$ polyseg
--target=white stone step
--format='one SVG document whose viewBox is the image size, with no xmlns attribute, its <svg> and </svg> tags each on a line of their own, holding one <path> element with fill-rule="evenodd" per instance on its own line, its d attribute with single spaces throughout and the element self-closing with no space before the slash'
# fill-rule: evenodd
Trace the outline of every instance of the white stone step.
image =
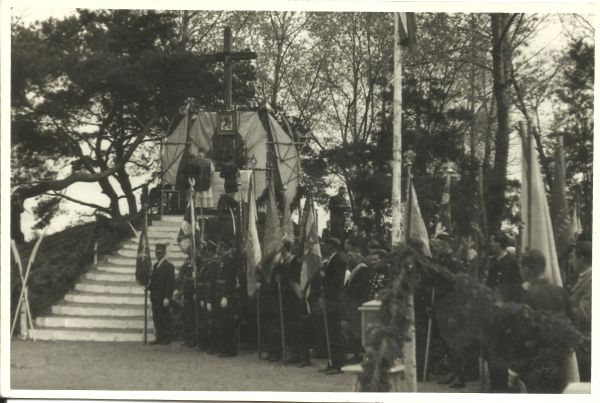
<svg viewBox="0 0 600 403">
<path fill-rule="evenodd" d="M 120 257 L 112 257 L 108 258 L 108 265 L 114 265 L 131 266 L 135 267 L 136 263 L 136 258 Z M 185 259 L 184 257 L 174 257 L 168 256 L 167 258 L 169 262 L 176 266 L 180 266 L 184 263 Z"/>
<path fill-rule="evenodd" d="M 138 330 L 133 331 L 113 329 L 85 329 L 63 328 L 51 328 L 45 327 L 30 330 L 30 334 L 34 340 L 39 340 L 54 341 L 58 340 L 65 341 L 83 341 L 106 342 L 143 342 L 143 332 Z M 149 330 L 147 338 L 149 342 L 154 340 L 154 334 Z"/>
<path fill-rule="evenodd" d="M 137 246 L 135 249 L 129 248 L 123 248 L 118 251 L 118 255 L 122 257 L 137 258 Z M 176 248 L 170 248 L 168 251 L 168 258 L 181 258 L 185 259 L 187 255 L 178 247 Z M 156 260 L 155 256 L 152 256 L 152 260 L 154 261 Z"/>
<path fill-rule="evenodd" d="M 124 273 L 118 273 L 94 270 L 86 273 L 84 278 L 91 280 L 99 281 L 118 282 L 127 282 L 134 283 L 136 282 L 135 275 L 135 270 L 133 267 L 130 272 Z"/>
<path fill-rule="evenodd" d="M 124 274 L 135 275 L 135 267 L 131 266 L 126 266 L 106 265 L 101 265 L 97 267 L 97 271 L 111 273 Z"/>
<path fill-rule="evenodd" d="M 110 317 L 98 316 L 94 317 L 65 315 L 63 316 L 56 316 L 38 317 L 35 321 L 36 326 L 41 327 L 55 327 L 78 328 L 101 328 L 124 329 L 136 329 L 143 330 L 144 326 L 144 320 L 143 316 L 125 317 Z M 152 324 L 152 320 L 148 320 L 148 328 L 151 328 Z"/>
<path fill-rule="evenodd" d="M 162 222 L 181 222 L 183 219 L 183 215 L 163 215 L 160 220 Z"/>
<path fill-rule="evenodd" d="M 89 281 L 75 284 L 75 290 L 84 292 L 106 294 L 119 294 L 142 295 L 144 294 L 144 288 L 136 284 L 130 283 L 103 282 Z"/>
<path fill-rule="evenodd" d="M 174 225 L 172 226 L 154 226 L 148 227 L 148 234 L 158 234 L 162 233 L 169 234 L 176 234 L 178 233 L 180 229 L 180 225 Z"/>
<path fill-rule="evenodd" d="M 158 227 L 165 228 L 179 228 L 181 225 L 182 220 L 183 222 L 183 218 L 182 218 L 178 221 L 168 221 L 156 220 L 152 221 L 152 224 L 148 227 L 151 228 L 160 228 Z"/>
<path fill-rule="evenodd" d="M 148 231 L 148 237 L 149 243 L 162 243 L 168 241 L 177 239 L 178 231 L 169 232 L 163 231 L 155 231 L 157 232 Z M 131 240 L 136 242 L 140 242 L 138 237 L 132 237 Z"/>
<path fill-rule="evenodd" d="M 153 251 L 154 251 L 154 247 L 157 243 L 161 243 L 169 245 L 174 245 L 178 247 L 179 247 L 177 241 L 177 236 L 175 236 L 171 238 L 149 238 L 149 245 L 151 246 Z M 139 247 L 139 239 L 135 238 L 131 238 L 131 239 L 123 244 L 124 245 L 134 245 L 136 249 Z"/>
<path fill-rule="evenodd" d="M 144 301 L 143 288 L 142 290 L 142 294 L 137 294 L 133 295 L 127 294 L 107 294 L 95 293 L 75 291 L 67 294 L 64 299 L 65 301 L 75 303 L 88 303 L 107 304 L 132 305 L 136 304 L 143 305 Z M 148 297 L 148 304 L 150 307 L 150 300 Z"/>
<path fill-rule="evenodd" d="M 104 316 L 121 317 L 142 316 L 144 312 L 144 308 L 143 304 L 130 305 L 120 304 L 109 304 L 87 303 L 60 303 L 52 307 L 52 313 L 56 315 L 93 316 Z M 148 315 L 151 319 L 151 310 L 149 302 L 148 311 Z"/>
<path fill-rule="evenodd" d="M 172 252 L 181 252 L 181 249 L 179 245 L 176 240 L 168 242 L 164 242 L 167 244 L 167 254 L 170 254 Z M 127 242 L 122 245 L 120 250 L 133 250 L 137 252 L 139 246 L 137 242 Z M 153 246 L 157 243 L 150 243 L 151 251 L 151 255 L 154 256 L 155 247 Z"/>
</svg>

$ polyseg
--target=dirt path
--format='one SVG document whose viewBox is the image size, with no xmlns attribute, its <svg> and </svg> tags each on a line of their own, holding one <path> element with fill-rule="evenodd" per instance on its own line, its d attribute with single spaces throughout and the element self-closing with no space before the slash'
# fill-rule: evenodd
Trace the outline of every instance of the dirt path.
<svg viewBox="0 0 600 403">
<path fill-rule="evenodd" d="M 326 376 L 316 371 L 325 366 L 325 360 L 313 360 L 313 366 L 300 369 L 293 366 L 288 367 L 259 360 L 253 351 L 241 351 L 239 356 L 231 358 L 219 358 L 173 344 L 169 346 L 146 346 L 135 343 L 48 342 L 14 341 L 11 346 L 11 387 L 15 389 L 142 390 L 164 390 L 277 391 L 349 392 L 352 388 L 353 376 L 346 374 Z M 419 384 L 419 390 L 426 392 L 451 392 L 455 390 L 433 383 Z M 471 384 L 462 391 L 477 392 L 477 385 Z"/>
</svg>

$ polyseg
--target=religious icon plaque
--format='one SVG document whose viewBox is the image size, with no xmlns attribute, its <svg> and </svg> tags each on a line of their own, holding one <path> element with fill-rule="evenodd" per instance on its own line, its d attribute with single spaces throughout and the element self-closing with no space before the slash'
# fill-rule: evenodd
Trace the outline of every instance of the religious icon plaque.
<svg viewBox="0 0 600 403">
<path fill-rule="evenodd" d="M 227 111 L 223 112 L 217 112 L 217 126 L 216 130 L 218 135 L 234 135 L 236 132 L 237 124 L 236 119 L 236 115 L 235 111 Z"/>
</svg>

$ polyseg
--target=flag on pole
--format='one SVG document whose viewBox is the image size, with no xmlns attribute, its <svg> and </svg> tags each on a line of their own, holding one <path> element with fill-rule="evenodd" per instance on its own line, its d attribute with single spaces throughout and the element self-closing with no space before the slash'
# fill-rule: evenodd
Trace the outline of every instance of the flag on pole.
<svg viewBox="0 0 600 403">
<path fill-rule="evenodd" d="M 293 228 L 293 223 L 290 209 L 286 194 L 285 192 L 283 196 L 284 200 L 283 205 L 284 205 L 281 228 L 283 232 L 282 239 L 286 239 L 292 242 L 295 238 Z"/>
<path fill-rule="evenodd" d="M 415 13 L 411 12 L 404 13 L 398 13 L 399 17 L 399 31 L 400 45 L 408 47 L 410 52 L 414 52 L 416 49 L 416 20 Z"/>
<path fill-rule="evenodd" d="M 304 289 L 314 274 L 320 270 L 322 257 L 319 241 L 317 223 L 315 212 L 313 208 L 311 199 L 307 198 L 305 205 L 305 212 L 306 221 L 304 226 L 303 243 L 304 259 L 302 263 L 300 282 L 300 288 Z"/>
<path fill-rule="evenodd" d="M 435 233 L 434 237 L 438 237 L 440 235 L 448 235 L 452 232 L 451 223 L 450 194 L 451 180 L 451 176 L 447 175 L 446 181 L 443 189 L 441 201 L 440 205 L 440 209 L 438 221 L 436 225 Z"/>
<path fill-rule="evenodd" d="M 269 191 L 267 203 L 267 214 L 262 237 L 263 256 L 269 256 L 275 254 L 280 250 L 282 238 L 281 229 L 280 225 L 281 225 L 278 208 L 276 200 L 274 179 L 272 176 L 269 182 Z"/>
<path fill-rule="evenodd" d="M 422 243 L 424 256 L 432 257 L 429 242 L 429 238 L 425 224 L 421 214 L 416 191 L 413 183 L 411 183 L 411 190 L 410 203 L 408 213 L 409 214 L 408 221 L 410 224 L 408 231 L 408 239 L 418 240 Z"/>
<path fill-rule="evenodd" d="M 563 287 L 551 219 L 545 191 L 544 180 L 542 176 L 538 159 L 537 151 L 530 140 L 523 143 L 521 205 L 521 212 L 524 223 L 522 241 L 522 250 L 535 249 L 541 251 L 546 258 L 546 268 L 545 277 L 553 284 Z M 565 359 L 565 365 L 566 383 L 579 382 L 579 375 L 576 355 L 572 351 Z"/>
<path fill-rule="evenodd" d="M 139 241 L 137 254 L 136 261 L 136 280 L 139 284 L 144 286 L 148 285 L 150 280 L 152 267 L 151 257 L 148 237 L 147 232 L 147 228 L 145 220 L 144 220 Z"/>
<path fill-rule="evenodd" d="M 566 192 L 565 162 L 562 136 L 559 136 L 555 153 L 555 163 L 554 178 L 551 197 L 551 203 L 552 221 L 556 245 L 556 251 L 563 278 L 565 280 L 564 276 L 567 270 L 568 262 L 568 253 L 570 246 L 575 239 L 573 233 L 571 219 L 567 203 Z"/>
<path fill-rule="evenodd" d="M 546 258 L 546 277 L 552 284 L 563 285 L 559 267 L 554 237 L 546 195 L 544 181 L 541 172 L 536 148 L 532 145 L 523 144 L 522 171 L 521 212 L 524 223 L 521 250 L 536 249 L 542 252 Z"/>
<path fill-rule="evenodd" d="M 180 247 L 183 252 L 189 255 L 192 242 L 192 202 L 191 197 L 188 202 L 181 226 L 178 235 L 177 241 Z M 199 229 L 196 223 L 196 230 L 200 230 Z"/>
<path fill-rule="evenodd" d="M 246 242 L 247 275 L 247 291 L 249 296 L 255 295 L 256 287 L 256 270 L 262 258 L 258 234 L 257 225 L 258 217 L 256 203 L 253 177 L 251 176 L 249 181 L 248 194 L 247 198 L 248 202 L 248 222 Z"/>
</svg>

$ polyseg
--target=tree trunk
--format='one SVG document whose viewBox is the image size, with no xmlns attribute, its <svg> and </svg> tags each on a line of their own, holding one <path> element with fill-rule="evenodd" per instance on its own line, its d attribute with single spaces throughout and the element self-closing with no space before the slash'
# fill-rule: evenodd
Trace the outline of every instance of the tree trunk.
<svg viewBox="0 0 600 403">
<path fill-rule="evenodd" d="M 121 216 L 119 205 L 119 198 L 109 181 L 108 178 L 103 178 L 98 181 L 103 193 L 109 198 L 110 202 L 109 206 L 111 217 L 117 217 Z"/>
<path fill-rule="evenodd" d="M 131 215 L 137 213 L 137 205 L 135 195 L 133 192 L 132 186 L 128 175 L 124 168 L 116 172 L 115 176 L 121 187 L 123 191 L 127 201 L 128 207 L 128 213 Z"/>
<path fill-rule="evenodd" d="M 488 196 L 487 203 L 489 228 L 493 232 L 499 230 L 505 214 L 505 192 L 507 184 L 507 169 L 509 145 L 510 117 L 511 98 L 509 78 L 510 77 L 511 55 L 507 32 L 508 31 L 509 15 L 505 13 L 491 13 L 493 80 L 493 91 L 496 102 L 497 118 L 497 128 L 495 140 L 495 146 L 494 165 L 489 180 Z"/>
</svg>

